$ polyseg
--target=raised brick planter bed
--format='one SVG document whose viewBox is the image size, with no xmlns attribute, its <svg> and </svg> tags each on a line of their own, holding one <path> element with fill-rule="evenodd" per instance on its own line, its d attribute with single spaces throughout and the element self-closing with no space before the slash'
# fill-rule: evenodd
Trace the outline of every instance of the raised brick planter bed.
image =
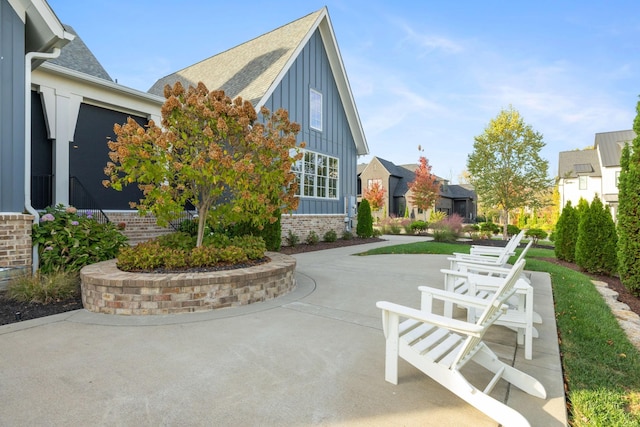
<svg viewBox="0 0 640 427">
<path fill-rule="evenodd" d="M 283 254 L 267 252 L 270 262 L 248 268 L 200 273 L 129 273 L 117 269 L 115 260 L 106 261 L 84 267 L 81 271 L 82 302 L 85 308 L 90 311 L 109 314 L 132 315 L 157 315 L 203 311 L 227 307 L 240 306 L 271 299 L 290 292 L 295 286 L 294 272 L 296 263 L 294 258 Z"/>
</svg>

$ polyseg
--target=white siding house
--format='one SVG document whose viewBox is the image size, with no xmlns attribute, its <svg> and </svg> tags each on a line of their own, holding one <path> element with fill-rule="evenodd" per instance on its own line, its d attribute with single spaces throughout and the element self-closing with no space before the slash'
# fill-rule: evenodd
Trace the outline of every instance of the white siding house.
<svg viewBox="0 0 640 427">
<path fill-rule="evenodd" d="M 559 161 L 558 178 L 561 208 L 570 200 L 574 207 L 582 197 L 590 203 L 596 195 L 610 208 L 612 216 L 616 218 L 618 202 L 618 189 L 617 184 L 620 171 L 620 160 L 622 149 L 625 144 L 629 144 L 636 136 L 633 130 L 597 133 L 595 137 L 594 149 L 567 151 L 559 153 Z"/>
</svg>

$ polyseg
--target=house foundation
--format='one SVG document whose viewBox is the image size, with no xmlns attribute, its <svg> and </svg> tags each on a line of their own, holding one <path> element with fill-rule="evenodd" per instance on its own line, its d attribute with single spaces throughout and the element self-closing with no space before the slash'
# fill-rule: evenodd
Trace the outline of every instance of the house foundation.
<svg viewBox="0 0 640 427">
<path fill-rule="evenodd" d="M 19 214 L 15 213 L 0 213 L 0 289 L 4 289 L 9 280 L 17 275 L 32 271 L 32 227 L 34 219 L 32 215 Z"/>
</svg>

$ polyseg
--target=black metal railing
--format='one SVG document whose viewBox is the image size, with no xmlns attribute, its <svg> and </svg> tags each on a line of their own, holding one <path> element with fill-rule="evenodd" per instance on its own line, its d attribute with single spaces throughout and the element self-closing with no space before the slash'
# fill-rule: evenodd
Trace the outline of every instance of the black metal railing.
<svg viewBox="0 0 640 427">
<path fill-rule="evenodd" d="M 179 216 L 175 219 L 169 222 L 170 227 L 177 231 L 180 231 L 180 226 L 184 221 L 188 220 L 193 222 L 196 217 L 191 213 L 196 211 L 194 206 L 190 203 L 185 206 L 185 210 L 181 212 Z"/>
<path fill-rule="evenodd" d="M 39 175 L 31 177 L 31 204 L 35 209 L 40 210 L 52 205 L 53 201 L 53 175 Z"/>
<path fill-rule="evenodd" d="M 109 218 L 102 210 L 99 205 L 82 184 L 78 178 L 74 176 L 71 176 L 69 182 L 69 204 L 77 209 L 79 213 L 90 216 L 100 223 L 106 223 L 110 222 Z"/>
</svg>

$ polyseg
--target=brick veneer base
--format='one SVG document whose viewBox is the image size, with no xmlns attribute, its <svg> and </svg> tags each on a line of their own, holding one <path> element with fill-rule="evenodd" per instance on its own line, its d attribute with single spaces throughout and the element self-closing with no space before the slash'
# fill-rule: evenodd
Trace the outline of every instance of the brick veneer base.
<svg viewBox="0 0 640 427">
<path fill-rule="evenodd" d="M 0 216 L 0 267 L 5 267 L 30 269 L 32 264 L 32 227 L 35 216 L 22 214 L 2 213 Z"/>
<path fill-rule="evenodd" d="M 304 242 L 308 236 L 310 231 L 315 231 L 321 241 L 325 233 L 330 230 L 334 230 L 340 239 L 345 229 L 344 215 L 293 215 L 283 214 L 281 217 L 281 228 L 282 246 L 288 246 L 287 238 L 289 230 L 300 238 L 300 242 Z M 353 231 L 355 235 L 355 228 Z"/>
<path fill-rule="evenodd" d="M 81 271 L 81 284 L 83 305 L 87 310 L 100 313 L 126 315 L 158 315 L 204 311 L 221 308 L 239 306 L 267 300 L 286 294 L 295 288 L 295 258 L 283 254 L 267 252 L 270 262 L 248 268 L 198 273 L 132 273 L 119 270 L 114 260 L 97 263 L 84 267 Z"/>
</svg>

